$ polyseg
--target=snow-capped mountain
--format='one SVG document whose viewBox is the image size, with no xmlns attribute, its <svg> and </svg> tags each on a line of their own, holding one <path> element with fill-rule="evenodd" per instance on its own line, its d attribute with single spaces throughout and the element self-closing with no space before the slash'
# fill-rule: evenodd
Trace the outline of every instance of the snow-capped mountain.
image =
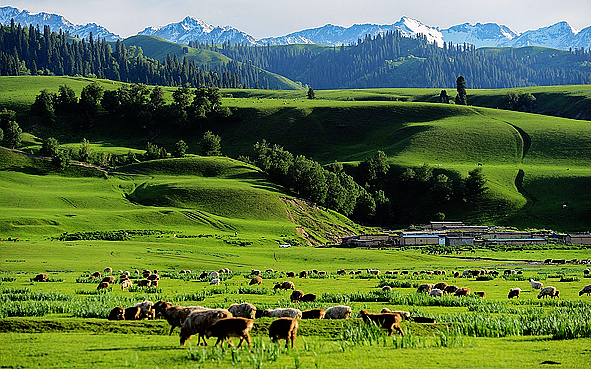
<svg viewBox="0 0 591 369">
<path fill-rule="evenodd" d="M 188 16 L 180 22 L 169 24 L 165 26 L 155 27 L 149 27 L 139 32 L 138 35 L 152 35 L 157 36 L 172 42 L 178 43 L 187 44 L 191 41 L 222 43 L 228 41 L 232 43 L 242 43 L 255 45 L 255 38 L 235 28 L 228 26 L 221 27 L 219 26 L 213 26 L 200 19 Z"/>
<path fill-rule="evenodd" d="M 60 15 L 42 12 L 38 13 L 32 13 L 26 10 L 20 10 L 11 6 L 0 7 L 0 23 L 4 25 L 11 25 L 11 19 L 14 19 L 15 24 L 20 24 L 28 27 L 30 24 L 37 25 L 42 29 L 44 25 L 49 25 L 52 30 L 62 30 L 73 36 L 89 39 L 91 31 L 94 38 L 99 37 L 111 41 L 122 38 L 103 27 L 94 23 L 89 23 L 85 25 L 77 25 L 72 23 Z"/>
<path fill-rule="evenodd" d="M 155 35 L 172 42 L 187 44 L 191 41 L 195 41 L 220 44 L 226 42 L 253 45 L 317 44 L 326 45 L 346 45 L 355 43 L 369 34 L 373 36 L 391 31 L 399 31 L 406 36 L 415 37 L 419 34 L 425 35 L 427 40 L 441 46 L 446 42 L 457 44 L 467 43 L 480 47 L 509 47 L 540 46 L 567 50 L 571 48 L 591 48 L 591 26 L 577 32 L 565 21 L 534 30 L 529 30 L 520 34 L 506 26 L 494 23 L 466 23 L 443 29 L 426 25 L 418 20 L 404 16 L 398 21 L 392 24 L 357 24 L 347 27 L 329 24 L 321 27 L 307 29 L 281 36 L 258 39 L 240 30 L 230 26 L 215 26 L 197 18 L 188 16 L 179 22 L 157 27 L 148 27 L 137 34 L 144 35 Z M 94 23 L 83 25 L 75 25 L 60 15 L 41 12 L 35 14 L 9 6 L 0 7 L 0 24 L 9 25 L 12 19 L 23 25 L 35 24 L 41 26 L 48 25 L 54 30 L 61 29 L 81 38 L 88 38 L 91 32 L 96 36 L 110 40 L 120 39 L 119 36 Z"/>
</svg>

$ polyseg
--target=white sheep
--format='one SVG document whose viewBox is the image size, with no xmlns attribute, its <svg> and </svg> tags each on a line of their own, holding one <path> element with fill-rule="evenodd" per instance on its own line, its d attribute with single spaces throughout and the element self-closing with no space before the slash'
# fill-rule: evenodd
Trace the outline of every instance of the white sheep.
<svg viewBox="0 0 591 369">
<path fill-rule="evenodd" d="M 151 301 L 143 301 L 145 302 L 138 303 L 134 306 L 136 307 L 140 307 L 140 312 L 139 319 L 155 319 L 155 312 L 152 308 L 155 304 Z"/>
<path fill-rule="evenodd" d="M 439 297 L 443 296 L 443 291 L 439 289 L 434 288 L 429 292 L 429 296 L 434 297 Z"/>
<path fill-rule="evenodd" d="M 210 281 L 210 285 L 219 285 L 221 280 L 219 278 L 215 278 Z"/>
<path fill-rule="evenodd" d="M 255 317 L 257 309 L 253 304 L 249 303 L 242 303 L 240 304 L 232 304 L 228 309 L 228 310 L 232 315 L 234 317 L 241 317 L 251 319 L 255 319 Z"/>
<path fill-rule="evenodd" d="M 125 279 L 120 282 L 120 284 L 123 292 L 126 288 L 132 287 L 132 283 L 131 280 L 127 279 Z"/>
<path fill-rule="evenodd" d="M 558 298 L 560 293 L 556 288 L 552 286 L 548 286 L 543 288 L 538 295 L 538 299 L 542 298 L 543 297 L 549 296 L 552 298 L 556 297 Z"/>
<path fill-rule="evenodd" d="M 366 271 L 370 274 L 375 275 L 379 275 L 382 273 L 379 270 L 369 269 Z"/>
<path fill-rule="evenodd" d="M 181 328 L 180 333 L 180 344 L 182 345 L 195 334 L 199 334 L 198 341 L 198 345 L 202 339 L 206 346 L 207 344 L 205 338 L 206 330 L 222 318 L 231 318 L 232 314 L 226 309 L 211 309 L 206 311 L 195 310 L 188 315 Z"/>
<path fill-rule="evenodd" d="M 211 279 L 219 278 L 219 273 L 216 271 L 211 271 L 213 272 L 209 273 L 208 277 Z"/>
<path fill-rule="evenodd" d="M 300 319 L 302 318 L 302 314 L 301 310 L 292 308 L 277 308 L 275 309 L 268 309 L 263 311 L 263 317 L 271 317 L 275 318 L 288 317 L 296 319 Z"/>
<path fill-rule="evenodd" d="M 536 289 L 541 290 L 543 287 L 543 283 L 535 281 L 534 279 L 529 279 L 532 289 Z"/>
<path fill-rule="evenodd" d="M 334 306 L 327 309 L 325 315 L 325 319 L 348 319 L 351 315 L 352 311 L 351 307 L 343 305 L 336 305 L 338 306 Z"/>
</svg>

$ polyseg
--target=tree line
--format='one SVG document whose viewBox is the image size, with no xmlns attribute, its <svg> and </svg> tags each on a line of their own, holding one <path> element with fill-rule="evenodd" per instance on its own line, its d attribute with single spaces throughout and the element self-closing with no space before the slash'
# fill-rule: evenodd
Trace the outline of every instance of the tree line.
<svg viewBox="0 0 591 369">
<path fill-rule="evenodd" d="M 99 38 L 94 39 L 92 32 L 88 40 L 72 39 L 60 29 L 59 33 L 52 31 L 49 26 L 44 26 L 42 31 L 38 27 L 15 25 L 14 19 L 9 26 L 0 26 L 0 75 L 54 75 L 83 76 L 93 78 L 103 78 L 123 82 L 170 86 L 183 86 L 187 84 L 193 87 L 204 86 L 224 88 L 255 88 L 268 86 L 263 71 L 249 63 L 242 63 L 234 61 L 215 67 L 206 67 L 184 57 L 180 61 L 177 56 L 168 55 L 161 61 L 145 57 L 141 49 L 134 46 L 128 48 L 119 40 L 113 44 Z"/>
<path fill-rule="evenodd" d="M 319 89 L 397 87 L 452 87 L 456 76 L 463 75 L 468 82 L 467 88 L 504 88 L 542 85 L 581 84 L 591 83 L 591 70 L 587 67 L 591 61 L 591 51 L 582 49 L 568 51 L 550 50 L 542 52 L 522 52 L 518 49 L 475 49 L 472 45 L 446 43 L 441 47 L 429 42 L 422 34 L 414 38 L 406 37 L 397 31 L 366 37 L 353 45 L 336 47 L 276 46 L 253 46 L 225 43 L 221 45 L 191 43 L 192 47 L 216 51 L 238 61 L 248 61 L 257 66 Z"/>
</svg>

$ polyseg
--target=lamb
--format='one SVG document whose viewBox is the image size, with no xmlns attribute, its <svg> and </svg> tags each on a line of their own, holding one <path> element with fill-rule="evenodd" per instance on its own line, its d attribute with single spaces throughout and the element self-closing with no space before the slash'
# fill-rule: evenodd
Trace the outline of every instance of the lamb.
<svg viewBox="0 0 591 369">
<path fill-rule="evenodd" d="M 305 278 L 308 277 L 308 272 L 304 270 L 305 271 L 301 271 L 299 274 L 299 277 L 301 278 Z"/>
<path fill-rule="evenodd" d="M 103 278 L 101 282 L 106 282 L 110 284 L 116 283 L 115 282 L 115 277 L 113 276 L 107 276 Z"/>
<path fill-rule="evenodd" d="M 169 336 L 171 335 L 175 327 L 181 327 L 191 312 L 196 311 L 204 311 L 209 309 L 201 306 L 192 306 L 186 307 L 180 306 L 176 306 L 172 304 L 162 300 L 153 305 L 153 309 L 155 313 L 155 317 L 164 317 L 171 326 Z"/>
<path fill-rule="evenodd" d="M 38 274 L 33 278 L 33 282 L 47 282 L 48 280 L 48 275 L 44 273 L 40 273 L 42 274 Z"/>
<path fill-rule="evenodd" d="M 249 332 L 253 328 L 254 322 L 252 319 L 240 318 L 226 318 L 217 321 L 216 323 L 209 327 L 206 333 L 207 338 L 212 337 L 218 337 L 216 345 L 221 342 L 222 347 L 223 345 L 223 341 L 227 338 L 229 345 L 233 346 L 230 337 L 240 337 L 240 342 L 237 348 L 240 348 L 245 339 L 250 348 L 251 342 Z"/>
<path fill-rule="evenodd" d="M 261 285 L 262 283 L 262 278 L 257 276 L 255 277 L 254 277 L 250 280 L 249 285 Z"/>
<path fill-rule="evenodd" d="M 444 292 L 448 294 L 452 294 L 456 292 L 456 291 L 460 288 L 454 285 L 448 285 L 444 290 Z"/>
<path fill-rule="evenodd" d="M 139 306 L 135 306 L 133 307 L 129 307 L 124 310 L 124 320 L 139 320 L 140 318 L 141 310 Z"/>
<path fill-rule="evenodd" d="M 302 314 L 301 310 L 292 308 L 277 308 L 275 309 L 268 309 L 263 311 L 262 314 L 263 317 L 275 317 L 273 318 L 288 317 L 298 319 L 302 318 Z"/>
<path fill-rule="evenodd" d="M 478 296 L 482 298 L 485 298 L 486 294 L 484 291 L 478 291 L 474 292 L 474 295 Z"/>
<path fill-rule="evenodd" d="M 441 291 L 445 290 L 445 288 L 449 285 L 445 282 L 440 282 L 436 284 L 435 284 L 433 288 L 436 289 L 443 290 Z"/>
<path fill-rule="evenodd" d="M 130 287 L 132 287 L 132 283 L 131 280 L 127 279 L 125 279 L 120 282 L 120 283 L 122 291 Z"/>
<path fill-rule="evenodd" d="M 222 309 L 211 309 L 209 310 L 200 310 L 192 311 L 187 317 L 180 330 L 180 344 L 184 346 L 186 341 L 196 334 L 198 334 L 198 345 L 203 340 L 204 345 L 207 346 L 207 343 L 205 339 L 205 335 L 210 327 L 221 319 L 233 317 L 228 310 Z M 238 319 L 244 319 L 243 317 Z"/>
<path fill-rule="evenodd" d="M 423 292 L 428 293 L 433 289 L 434 285 L 435 284 L 421 284 L 417 289 L 417 293 L 421 293 Z"/>
<path fill-rule="evenodd" d="M 236 304 L 232 304 L 228 309 L 228 310 L 232 315 L 234 317 L 241 317 L 250 319 L 254 319 L 256 316 L 257 309 L 253 304 L 244 302 L 246 303 Z"/>
<path fill-rule="evenodd" d="M 515 297 L 519 298 L 520 296 L 521 289 L 519 288 L 513 288 L 509 291 L 508 298 L 509 299 L 513 299 L 511 298 Z"/>
<path fill-rule="evenodd" d="M 591 293 L 591 285 L 589 285 L 585 286 L 579 293 L 579 296 L 583 296 L 581 295 L 586 294 L 589 296 Z"/>
<path fill-rule="evenodd" d="M 125 315 L 124 317 L 125 309 L 121 307 L 114 307 L 109 314 L 108 319 L 109 320 L 125 320 Z"/>
<path fill-rule="evenodd" d="M 543 297 L 549 296 L 552 298 L 556 297 L 558 298 L 560 293 L 556 288 L 552 286 L 548 286 L 543 288 L 538 295 L 538 299 L 542 298 Z"/>
<path fill-rule="evenodd" d="M 269 336 L 272 342 L 276 342 L 284 338 L 286 342 L 285 348 L 288 348 L 289 341 L 291 340 L 291 348 L 294 349 L 295 340 L 297 335 L 298 323 L 297 319 L 289 318 L 279 318 L 271 323 L 269 330 Z"/>
<path fill-rule="evenodd" d="M 532 289 L 536 289 L 541 290 L 543 287 L 543 283 L 535 281 L 534 279 L 529 279 Z"/>
<path fill-rule="evenodd" d="M 404 333 L 399 324 L 402 320 L 401 314 L 393 313 L 375 314 L 369 313 L 365 310 L 361 310 L 357 317 L 361 317 L 366 323 L 374 323 L 381 327 L 382 329 L 386 329 L 388 332 L 388 336 L 391 336 L 395 328 L 403 337 Z"/>
<path fill-rule="evenodd" d="M 309 293 L 301 297 L 300 302 L 314 302 L 317 298 L 317 296 L 315 294 Z"/>
<path fill-rule="evenodd" d="M 221 280 L 218 278 L 213 278 L 215 279 L 211 279 L 210 284 L 211 285 L 219 285 Z"/>
<path fill-rule="evenodd" d="M 108 289 L 110 285 L 108 282 L 100 282 L 98 286 L 97 285 L 97 290 Z"/>
<path fill-rule="evenodd" d="M 385 286 L 383 286 L 382 289 L 383 292 L 390 292 L 392 291 L 392 287 L 387 285 Z"/>
<path fill-rule="evenodd" d="M 439 297 L 443 296 L 443 291 L 440 289 L 434 288 L 429 292 L 429 296 L 434 297 Z"/>
<path fill-rule="evenodd" d="M 153 309 L 152 308 L 155 304 L 151 301 L 143 301 L 145 302 L 138 303 L 134 306 L 136 306 L 140 308 L 140 314 L 139 319 L 155 319 L 155 313 Z"/>
<path fill-rule="evenodd" d="M 310 309 L 312 310 L 307 310 L 302 312 L 302 319 L 324 319 L 326 310 L 322 309 Z"/>
<path fill-rule="evenodd" d="M 343 305 L 336 305 L 338 306 L 334 306 L 327 309 L 325 315 L 325 319 L 349 319 L 351 315 L 352 311 L 351 307 Z"/>
<path fill-rule="evenodd" d="M 454 296 L 459 296 L 457 297 L 466 296 L 470 294 L 470 288 L 467 287 L 463 287 L 454 292 Z"/>
<path fill-rule="evenodd" d="M 301 299 L 304 295 L 303 291 L 299 290 L 294 290 L 291 295 L 290 298 L 290 299 L 292 303 L 300 301 Z"/>
</svg>

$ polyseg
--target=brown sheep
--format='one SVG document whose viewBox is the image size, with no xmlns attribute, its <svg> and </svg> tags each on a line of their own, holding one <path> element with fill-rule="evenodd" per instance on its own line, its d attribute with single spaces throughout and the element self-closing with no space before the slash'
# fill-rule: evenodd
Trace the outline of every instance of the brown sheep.
<svg viewBox="0 0 591 369">
<path fill-rule="evenodd" d="M 453 273 L 453 277 L 455 278 L 459 278 L 460 277 L 460 273 L 458 271 L 454 271 Z"/>
<path fill-rule="evenodd" d="M 160 278 L 158 274 L 152 274 L 148 276 L 147 279 L 151 281 L 156 281 L 160 279 Z"/>
<path fill-rule="evenodd" d="M 121 307 L 116 307 L 112 309 L 108 317 L 108 320 L 125 320 L 125 315 L 124 317 L 125 309 Z"/>
<path fill-rule="evenodd" d="M 521 289 L 519 288 L 513 288 L 509 291 L 508 298 L 509 299 L 513 299 L 511 298 L 515 297 L 519 298 L 520 296 Z"/>
<path fill-rule="evenodd" d="M 152 281 L 145 279 L 144 280 L 140 280 L 137 282 L 137 286 L 140 287 L 150 287 L 152 285 Z"/>
<path fill-rule="evenodd" d="M 199 279 L 203 279 L 208 277 L 208 273 L 204 271 L 204 272 L 201 273 L 199 277 Z"/>
<path fill-rule="evenodd" d="M 478 296 L 482 298 L 485 298 L 486 294 L 484 291 L 478 291 L 474 292 L 474 295 Z"/>
<path fill-rule="evenodd" d="M 303 291 L 299 290 L 294 290 L 291 295 L 290 298 L 290 299 L 292 303 L 297 302 L 299 302 L 304 295 Z"/>
<path fill-rule="evenodd" d="M 107 276 L 103 278 L 101 282 L 106 282 L 110 284 L 116 283 L 115 282 L 115 277 L 113 276 Z"/>
<path fill-rule="evenodd" d="M 445 290 L 445 288 L 449 285 L 445 282 L 440 282 L 436 284 L 435 284 L 433 288 L 436 289 L 443 290 L 441 291 Z"/>
<path fill-rule="evenodd" d="M 249 285 L 261 285 L 262 283 L 262 278 L 257 276 L 255 277 L 254 277 L 250 280 Z"/>
<path fill-rule="evenodd" d="M 337 270 L 337 275 L 346 275 L 346 270 L 342 269 L 341 270 Z"/>
<path fill-rule="evenodd" d="M 95 271 L 90 277 L 93 278 L 101 278 L 101 273 L 99 271 Z"/>
<path fill-rule="evenodd" d="M 383 292 L 390 292 L 392 291 L 392 287 L 387 285 L 385 286 L 383 286 L 382 289 Z"/>
<path fill-rule="evenodd" d="M 404 333 L 399 324 L 403 320 L 399 313 L 392 313 L 374 314 L 370 313 L 365 310 L 361 310 L 357 317 L 361 317 L 366 323 L 375 323 L 383 329 L 386 329 L 388 332 L 388 336 L 391 336 L 395 328 L 403 337 Z"/>
<path fill-rule="evenodd" d="M 129 307 L 125 309 L 124 314 L 124 320 L 140 320 L 140 317 L 141 309 L 138 305 L 133 307 Z"/>
<path fill-rule="evenodd" d="M 218 338 L 216 345 L 220 342 L 223 347 L 223 341 L 227 338 L 229 346 L 233 346 L 231 342 L 231 337 L 240 337 L 240 341 L 238 345 L 239 349 L 245 339 L 250 348 L 251 342 L 249 332 L 252 328 L 255 322 L 251 319 L 236 317 L 238 318 L 229 318 L 221 319 L 207 329 L 206 336 L 207 338 L 214 337 Z"/>
<path fill-rule="evenodd" d="M 43 273 L 36 275 L 33 279 L 34 282 L 47 282 L 48 280 L 48 275 L 44 273 Z"/>
<path fill-rule="evenodd" d="M 444 292 L 448 294 L 454 294 L 460 288 L 454 285 L 449 285 L 445 288 Z"/>
<path fill-rule="evenodd" d="M 302 312 L 302 319 L 324 319 L 325 314 L 325 310 L 323 309 L 310 309 L 312 310 L 307 310 Z"/>
<path fill-rule="evenodd" d="M 455 291 L 454 296 L 460 297 L 462 296 L 466 296 L 470 294 L 470 288 L 466 287 L 463 287 Z"/>
<path fill-rule="evenodd" d="M 207 331 L 210 327 L 221 319 L 227 318 L 231 318 L 232 314 L 228 310 L 222 309 L 209 309 L 207 310 L 197 310 L 190 313 L 187 317 L 181 328 L 179 335 L 180 335 L 180 344 L 184 345 L 186 341 L 196 334 L 198 334 L 198 345 L 202 340 L 205 346 L 208 346 L 205 337 Z M 236 318 L 240 320 L 245 318 Z"/>
<path fill-rule="evenodd" d="M 308 277 L 308 272 L 304 270 L 305 271 L 301 271 L 299 274 L 299 277 L 301 278 L 305 278 Z"/>
<path fill-rule="evenodd" d="M 158 287 L 159 283 L 159 280 L 153 280 L 155 281 L 151 281 L 151 285 L 149 286 L 154 287 Z"/>
<path fill-rule="evenodd" d="M 191 307 L 176 306 L 168 302 L 161 300 L 154 304 L 153 309 L 155 312 L 155 318 L 164 317 L 171 326 L 169 336 L 171 335 L 175 327 L 181 327 L 190 313 L 194 311 L 203 311 L 208 309 L 200 306 L 189 306 Z"/>
<path fill-rule="evenodd" d="M 295 272 L 289 271 L 291 272 L 287 272 L 286 275 L 289 278 L 295 278 Z"/>
<path fill-rule="evenodd" d="M 291 341 L 291 348 L 294 349 L 295 340 L 297 335 L 298 323 L 297 319 L 289 318 L 283 317 L 285 318 L 280 318 L 272 322 L 269 328 L 269 336 L 272 342 L 277 342 L 283 338 L 286 342 L 285 348 L 288 348 L 289 344 L 289 341 Z"/>
<path fill-rule="evenodd" d="M 97 286 L 97 290 L 108 289 L 110 285 L 108 282 L 102 282 Z"/>
<path fill-rule="evenodd" d="M 253 275 L 257 276 L 261 274 L 261 272 L 262 271 L 253 269 L 252 268 L 251 275 Z"/>
<path fill-rule="evenodd" d="M 113 271 L 113 269 L 109 267 L 106 267 L 103 272 L 106 274 L 112 273 Z"/>
<path fill-rule="evenodd" d="M 417 289 L 417 293 L 428 293 L 432 290 L 434 285 L 432 284 L 421 284 Z"/>
<path fill-rule="evenodd" d="M 589 285 L 585 286 L 579 293 L 579 296 L 583 296 L 581 295 L 586 294 L 589 296 L 591 293 L 591 285 Z"/>
<path fill-rule="evenodd" d="M 318 297 L 314 294 L 310 293 L 303 295 L 299 301 L 302 302 L 314 302 L 317 298 Z"/>
<path fill-rule="evenodd" d="M 264 316 L 265 314 L 265 310 L 261 309 L 257 309 L 255 313 L 255 319 L 258 319 Z"/>
</svg>

